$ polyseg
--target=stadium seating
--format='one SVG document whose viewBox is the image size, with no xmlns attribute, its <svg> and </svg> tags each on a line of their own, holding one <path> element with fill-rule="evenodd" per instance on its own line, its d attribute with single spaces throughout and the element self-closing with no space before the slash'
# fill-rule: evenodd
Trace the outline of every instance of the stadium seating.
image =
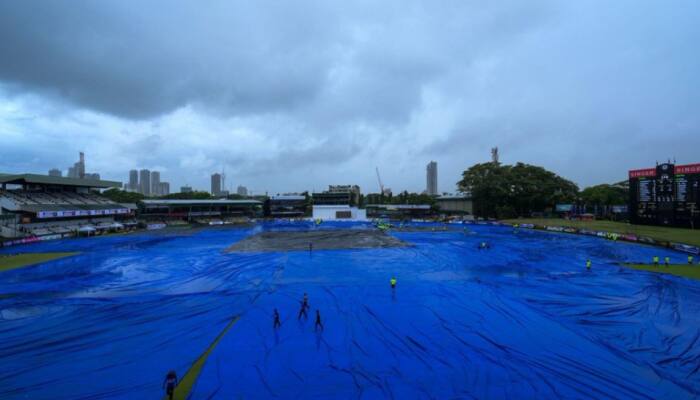
<svg viewBox="0 0 700 400">
<path fill-rule="evenodd" d="M 36 206 L 47 206 L 47 210 L 56 209 L 79 210 L 102 209 L 109 205 L 115 208 L 123 208 L 110 200 L 94 193 L 58 192 L 17 190 L 0 190 L 0 206 L 11 211 L 17 211 L 29 206 L 35 209 L 40 208 Z M 65 220 L 29 223 L 24 223 L 12 228 L 13 236 L 19 233 L 23 236 L 42 236 L 72 233 L 87 225 L 93 226 L 98 230 L 105 231 L 113 229 L 114 217 L 83 218 L 78 219 L 74 218 Z"/>
<path fill-rule="evenodd" d="M 17 206 L 30 205 L 109 205 L 115 203 L 110 200 L 93 193 L 84 194 L 80 193 L 64 192 L 37 192 L 18 190 L 8 190 L 6 191 L 0 191 L 0 197 L 10 201 Z"/>
</svg>

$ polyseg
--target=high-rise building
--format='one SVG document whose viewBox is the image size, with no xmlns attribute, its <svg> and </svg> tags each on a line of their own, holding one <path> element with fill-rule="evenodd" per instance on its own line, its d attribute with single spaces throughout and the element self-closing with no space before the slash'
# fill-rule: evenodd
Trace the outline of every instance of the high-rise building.
<svg viewBox="0 0 700 400">
<path fill-rule="evenodd" d="M 182 186 L 180 189 L 180 193 L 189 193 L 193 192 L 193 191 L 192 187 L 188 186 Z"/>
<path fill-rule="evenodd" d="M 138 170 L 132 169 L 129 173 L 129 182 L 127 187 L 129 191 L 136 192 L 140 191 L 139 190 L 138 174 Z"/>
<path fill-rule="evenodd" d="M 150 171 L 146 169 L 143 169 L 139 171 L 139 173 L 140 193 L 146 196 L 150 196 L 151 192 L 150 173 Z"/>
<path fill-rule="evenodd" d="M 159 184 L 158 193 L 160 196 L 164 196 L 170 194 L 170 186 L 169 182 L 160 182 Z"/>
<path fill-rule="evenodd" d="M 248 195 L 248 191 L 247 187 L 239 185 L 237 188 L 237 194 L 239 195 L 246 196 Z"/>
<path fill-rule="evenodd" d="M 152 195 L 160 196 L 161 195 L 160 190 L 160 172 L 158 171 L 151 171 L 150 178 L 150 183 L 151 187 L 150 191 Z"/>
<path fill-rule="evenodd" d="M 437 167 L 437 163 L 435 161 L 431 161 L 427 166 L 427 184 L 426 191 L 428 195 L 438 195 Z"/>
<path fill-rule="evenodd" d="M 79 153 L 80 158 L 78 162 L 74 163 L 72 167 L 69 168 L 68 177 L 80 179 L 84 178 L 85 172 L 85 163 L 84 152 Z"/>
<path fill-rule="evenodd" d="M 218 173 L 214 173 L 216 174 L 211 175 L 211 194 L 215 196 L 219 196 L 221 194 L 222 186 L 222 175 Z"/>
<path fill-rule="evenodd" d="M 62 175 L 62 171 L 58 169 L 54 168 L 50 170 L 49 169 L 48 175 L 50 176 L 57 177 L 61 177 Z"/>
<path fill-rule="evenodd" d="M 99 174 L 95 173 L 90 173 L 86 174 L 85 170 L 85 156 L 83 152 L 79 152 L 79 162 L 74 163 L 72 167 L 69 167 L 67 177 L 71 178 L 80 179 L 100 179 Z"/>
<path fill-rule="evenodd" d="M 79 161 L 76 165 L 76 174 L 77 172 L 79 178 L 82 179 L 85 177 L 85 160 L 84 153 L 80 151 L 79 156 Z"/>
</svg>

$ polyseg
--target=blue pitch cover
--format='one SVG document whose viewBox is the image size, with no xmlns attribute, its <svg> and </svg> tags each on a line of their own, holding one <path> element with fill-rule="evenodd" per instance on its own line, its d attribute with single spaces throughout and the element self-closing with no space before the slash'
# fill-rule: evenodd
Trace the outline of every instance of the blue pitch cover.
<svg viewBox="0 0 700 400">
<path fill-rule="evenodd" d="M 245 228 L 226 228 L 174 233 L 149 233 L 59 241 L 2 249 L 2 253 L 76 251 L 80 255 L 0 273 L 0 399 L 160 399 L 164 376 L 172 368 L 181 379 L 236 315 L 240 317 L 208 354 L 189 395 L 191 399 L 278 398 L 311 399 L 420 399 L 692 399 L 700 395 L 700 282 L 673 276 L 626 269 L 620 262 L 648 262 L 655 256 L 683 264 L 687 255 L 675 251 L 584 236 L 492 226 L 470 226 L 469 230 L 387 231 L 409 247 L 273 252 L 225 253 L 229 245 L 262 231 L 328 229 L 373 229 L 369 224 L 276 222 Z M 309 318 L 296 319 L 304 292 L 309 294 Z M 273 309 L 279 309 L 282 327 L 273 330 Z M 316 309 L 320 311 L 324 329 L 314 329 Z M 390 287 L 391 277 L 398 279 L 395 290 Z M 477 248 L 486 241 L 488 249 Z"/>
</svg>

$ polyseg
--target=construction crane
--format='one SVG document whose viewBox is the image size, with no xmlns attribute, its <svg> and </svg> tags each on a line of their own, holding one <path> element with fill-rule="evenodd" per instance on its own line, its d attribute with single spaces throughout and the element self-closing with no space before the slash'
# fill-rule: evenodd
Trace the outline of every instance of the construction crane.
<svg viewBox="0 0 700 400">
<path fill-rule="evenodd" d="M 384 193 L 384 186 L 381 180 L 381 179 L 378 167 L 376 167 L 376 172 L 378 181 L 380 188 L 380 194 L 383 195 Z"/>
</svg>

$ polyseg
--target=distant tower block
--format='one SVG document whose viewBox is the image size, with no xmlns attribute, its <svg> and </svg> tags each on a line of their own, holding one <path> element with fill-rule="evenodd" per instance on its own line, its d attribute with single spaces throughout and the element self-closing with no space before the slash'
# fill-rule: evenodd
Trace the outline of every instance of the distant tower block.
<svg viewBox="0 0 700 400">
<path fill-rule="evenodd" d="M 426 190 L 427 195 L 434 195 L 434 196 L 438 195 L 437 168 L 437 164 L 435 161 L 431 161 L 426 168 L 427 181 Z"/>
<path fill-rule="evenodd" d="M 499 158 L 498 147 L 495 147 L 491 149 L 491 154 L 492 162 L 495 163 L 499 163 Z"/>
</svg>

